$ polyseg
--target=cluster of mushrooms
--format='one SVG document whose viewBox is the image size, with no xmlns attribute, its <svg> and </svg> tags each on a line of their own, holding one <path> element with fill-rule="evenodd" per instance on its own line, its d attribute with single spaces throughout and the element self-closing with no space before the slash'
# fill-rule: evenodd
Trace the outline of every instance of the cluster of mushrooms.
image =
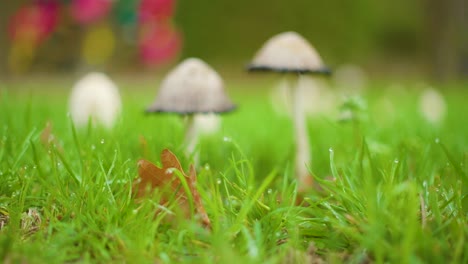
<svg viewBox="0 0 468 264">
<path fill-rule="evenodd" d="M 330 74 L 329 68 L 325 67 L 317 51 L 301 36 L 295 32 L 286 32 L 277 35 L 268 40 L 257 53 L 248 67 L 249 72 L 277 72 L 284 75 L 291 87 L 293 95 L 293 114 L 296 142 L 295 173 L 300 191 L 304 191 L 312 185 L 312 178 L 308 171 L 311 159 L 310 148 L 302 95 L 298 88 L 303 80 L 305 73 L 311 76 L 326 75 Z M 219 114 L 229 112 L 236 108 L 224 90 L 224 84 L 220 75 L 205 62 L 197 58 L 188 58 L 175 67 L 162 81 L 158 94 L 154 102 L 145 110 L 149 113 L 174 113 L 183 116 L 186 120 L 185 144 L 187 155 L 193 155 L 196 163 L 197 156 L 195 152 L 198 136 L 200 132 L 196 123 L 198 116 L 211 113 Z M 73 89 L 70 105 L 71 116 L 77 126 L 86 123 L 89 115 L 106 126 L 111 126 L 120 110 L 121 106 L 117 88 L 105 75 L 96 73 L 82 79 Z M 111 94 L 112 102 L 108 105 L 102 104 L 107 100 L 100 100 L 101 93 Z M 95 102 L 87 105 L 81 103 L 88 94 L 93 94 Z M 93 81 L 100 84 L 87 89 Z M 95 113 L 99 113 L 96 117 Z"/>
</svg>

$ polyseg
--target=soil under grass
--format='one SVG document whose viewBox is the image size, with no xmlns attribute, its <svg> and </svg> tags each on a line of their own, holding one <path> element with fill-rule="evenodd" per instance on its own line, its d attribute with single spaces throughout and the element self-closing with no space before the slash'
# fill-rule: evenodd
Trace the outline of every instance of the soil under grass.
<svg viewBox="0 0 468 264">
<path fill-rule="evenodd" d="M 142 109 L 152 101 L 155 91 L 144 87 L 133 90 L 131 82 L 123 84 L 123 115 L 113 130 L 109 131 L 98 127 L 74 128 L 67 114 L 68 93 L 56 83 L 29 83 L 27 89 L 20 83 L 0 85 L 0 259 L 7 263 L 119 262 L 136 263 L 174 262 L 213 263 L 302 263 L 340 262 L 361 263 L 375 262 L 408 263 L 468 263 L 468 125 L 466 121 L 468 90 L 448 88 L 442 93 L 447 101 L 447 117 L 438 125 L 429 124 L 419 113 L 418 98 L 420 91 L 412 85 L 405 85 L 400 90 L 385 89 L 385 85 L 375 85 L 360 97 L 363 108 L 354 108 L 354 119 L 343 122 L 338 120 L 339 104 L 333 111 L 309 117 L 309 130 L 313 161 L 310 171 L 319 187 L 299 196 L 292 169 L 294 158 L 292 122 L 288 115 L 275 112 L 269 100 L 270 83 L 261 83 L 262 89 L 244 84 L 230 85 L 231 93 L 240 109 L 224 116 L 220 131 L 202 138 L 199 145 L 198 187 L 205 207 L 213 225 L 211 231 L 202 227 L 196 219 L 185 219 L 171 214 L 171 207 L 155 216 L 161 208 L 157 200 L 146 200 L 137 204 L 132 197 L 131 184 L 137 174 L 137 160 L 144 158 L 158 164 L 161 150 L 168 148 L 178 156 L 185 170 L 192 161 L 184 155 L 183 137 L 184 125 L 182 118 L 171 115 L 145 115 Z M 52 126 L 53 142 L 47 145 L 41 137 L 48 120 Z"/>
</svg>

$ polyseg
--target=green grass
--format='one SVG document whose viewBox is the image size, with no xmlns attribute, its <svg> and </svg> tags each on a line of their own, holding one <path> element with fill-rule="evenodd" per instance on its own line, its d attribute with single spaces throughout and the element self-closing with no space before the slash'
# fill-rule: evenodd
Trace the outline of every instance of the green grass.
<svg viewBox="0 0 468 264">
<path fill-rule="evenodd" d="M 155 94 L 155 90 L 143 88 L 134 91 L 131 83 L 123 86 L 124 113 L 114 130 L 108 131 L 99 128 L 75 129 L 66 114 L 68 93 L 56 83 L 41 82 L 37 84 L 8 84 L 0 87 L 0 220 L 8 218 L 0 231 L 0 260 L 14 263 L 112 262 L 145 263 L 163 262 L 224 263 L 304 263 L 320 259 L 329 262 L 364 263 L 368 261 L 398 263 L 468 263 L 468 126 L 466 122 L 466 90 L 448 89 L 443 93 L 448 103 L 448 114 L 442 126 L 432 126 L 419 115 L 417 104 L 418 91 L 410 85 L 404 90 L 384 89 L 384 85 L 376 85 L 361 97 L 367 108 L 361 110 L 359 123 L 339 123 L 335 115 L 319 115 L 309 119 L 310 140 L 313 157 L 311 170 L 321 187 L 320 191 L 312 190 L 304 195 L 302 204 L 296 205 L 296 183 L 292 171 L 294 156 L 291 120 L 286 116 L 275 113 L 268 100 L 269 83 L 256 93 L 247 92 L 257 89 L 254 85 L 236 84 L 231 86 L 235 100 L 239 105 L 238 111 L 224 116 L 222 129 L 218 133 L 203 138 L 199 146 L 201 165 L 198 169 L 198 186 L 206 209 L 213 225 L 213 231 L 205 230 L 196 220 L 173 217 L 167 222 L 169 212 L 154 215 L 159 206 L 157 199 L 135 203 L 131 193 L 131 183 L 137 175 L 136 162 L 142 157 L 158 164 L 161 149 L 168 148 L 177 155 L 186 170 L 191 161 L 183 156 L 183 122 L 176 115 L 145 116 L 142 111 Z M 49 119 L 58 144 L 49 148 L 41 143 L 40 134 Z M 393 112 L 387 107 L 382 98 L 394 103 Z M 142 136 L 147 141 L 146 145 L 141 143 Z"/>
</svg>

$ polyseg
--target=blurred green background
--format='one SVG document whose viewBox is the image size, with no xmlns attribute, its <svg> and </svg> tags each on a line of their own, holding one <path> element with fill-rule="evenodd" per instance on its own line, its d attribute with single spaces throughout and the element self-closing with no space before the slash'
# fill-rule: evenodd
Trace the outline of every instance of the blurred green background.
<svg viewBox="0 0 468 264">
<path fill-rule="evenodd" d="M 191 56 L 200 57 L 217 68 L 241 72 L 252 56 L 269 37 L 280 32 L 292 30 L 298 32 L 308 39 L 317 49 L 326 63 L 333 69 L 343 64 L 356 64 L 361 66 L 374 77 L 423 78 L 441 81 L 455 81 L 468 78 L 468 21 L 466 12 L 467 4 L 465 0 L 405 0 L 383 1 L 361 0 L 332 0 L 328 1 L 308 0 L 261 0 L 215 1 L 201 0 L 195 1 L 177 0 L 175 14 L 171 21 L 181 33 L 183 41 L 182 49 L 177 58 L 163 66 L 169 67 L 179 59 Z M 40 45 L 28 70 L 13 73 L 8 67 L 8 55 L 12 45 L 7 36 L 8 20 L 17 9 L 29 1 L 20 1 L 2 1 L 0 11 L 0 74 L 7 77 L 13 75 L 26 76 L 32 73 L 60 74 L 70 73 L 89 68 L 111 72 L 138 73 L 146 67 L 138 60 L 136 38 L 137 32 L 118 22 L 121 14 L 116 6 L 124 5 L 134 9 L 138 4 L 138 0 L 116 0 L 121 4 L 115 5 L 110 15 L 106 19 L 116 34 L 115 50 L 109 60 L 99 65 L 85 66 L 80 58 L 81 41 L 87 28 L 71 23 L 65 14 L 61 16 L 58 28 L 49 39 Z M 147 71 L 152 72 L 162 69 L 160 65 Z"/>
</svg>

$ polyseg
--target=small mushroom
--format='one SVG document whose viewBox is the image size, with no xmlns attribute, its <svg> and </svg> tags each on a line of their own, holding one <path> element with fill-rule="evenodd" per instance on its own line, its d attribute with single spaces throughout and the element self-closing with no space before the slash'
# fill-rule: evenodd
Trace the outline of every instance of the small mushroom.
<svg viewBox="0 0 468 264">
<path fill-rule="evenodd" d="M 443 121 L 447 113 L 447 108 L 445 100 L 443 96 L 440 92 L 433 88 L 428 87 L 421 94 L 419 100 L 419 104 L 420 112 L 425 119 L 430 123 L 434 125 L 440 125 Z"/>
<path fill-rule="evenodd" d="M 203 61 L 197 58 L 188 58 L 175 67 L 163 80 L 158 95 L 153 104 L 148 107 L 146 111 L 149 113 L 161 112 L 159 113 L 174 113 L 187 117 L 187 124 L 185 136 L 186 151 L 187 155 L 193 155 L 198 141 L 199 127 L 196 123 L 195 115 L 215 113 L 223 113 L 232 111 L 235 107 L 225 92 L 223 80 L 218 73 Z M 197 155 L 194 158 L 197 163 Z"/>
<path fill-rule="evenodd" d="M 307 169 L 310 165 L 311 157 L 305 113 L 302 99 L 303 95 L 300 88 L 306 82 L 303 78 L 303 74 L 318 75 L 326 75 L 330 74 L 330 70 L 324 65 L 320 56 L 314 48 L 301 36 L 295 32 L 284 32 L 269 39 L 257 53 L 248 67 L 248 71 L 264 71 L 275 72 L 298 75 L 292 98 L 296 145 L 296 150 L 295 173 L 298 178 L 299 190 L 303 191 L 312 185 L 312 180 Z M 315 83 L 309 81 L 311 86 Z"/>
<path fill-rule="evenodd" d="M 94 124 L 98 123 L 107 128 L 111 128 L 114 124 L 121 111 L 121 101 L 119 92 L 117 87 L 111 79 L 105 74 L 98 72 L 91 72 L 80 79 L 74 86 L 71 93 L 69 103 L 69 109 L 71 117 L 76 127 L 82 127 L 87 125 L 90 119 Z"/>
<path fill-rule="evenodd" d="M 298 73 L 302 74 L 306 73 L 325 74 L 331 74 L 330 70 L 324 65 L 320 56 L 314 48 L 302 36 L 295 32 L 285 32 L 274 36 L 268 40 L 256 54 L 248 67 L 248 71 L 267 71 L 287 73 Z"/>
</svg>

